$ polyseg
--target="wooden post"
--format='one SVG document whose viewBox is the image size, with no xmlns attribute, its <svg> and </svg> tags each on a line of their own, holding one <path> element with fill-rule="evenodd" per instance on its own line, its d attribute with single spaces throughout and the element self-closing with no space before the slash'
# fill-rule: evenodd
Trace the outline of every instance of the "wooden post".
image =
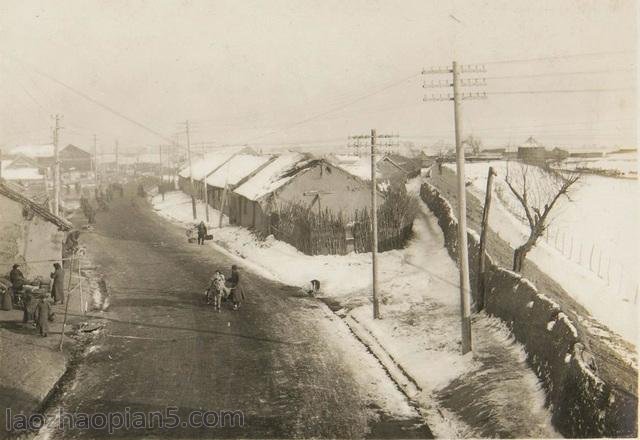
<svg viewBox="0 0 640 440">
<path fill-rule="evenodd" d="M 187 149 L 189 170 L 190 186 L 190 193 L 192 205 L 192 210 L 193 220 L 197 220 L 197 213 L 195 197 L 194 191 L 193 174 L 193 170 L 191 156 L 190 134 L 189 125 L 189 121 L 186 121 L 186 129 Z"/>
<path fill-rule="evenodd" d="M 377 259 L 378 245 L 377 238 L 378 234 L 377 215 L 377 194 L 376 171 L 376 142 L 377 134 L 375 129 L 371 129 L 371 202 L 372 216 L 371 214 L 372 232 L 371 240 L 372 246 L 372 273 L 373 287 L 372 291 L 373 299 L 373 319 L 380 319 L 379 304 L 377 294 L 377 284 L 378 280 L 377 267 Z"/>
<path fill-rule="evenodd" d="M 452 65 L 453 81 L 454 115 L 456 150 L 457 179 L 458 213 L 458 251 L 460 270 L 460 289 L 462 342 L 461 346 L 463 355 L 472 350 L 471 328 L 470 297 L 469 265 L 468 261 L 466 205 L 466 191 L 464 167 L 465 163 L 464 149 L 461 137 L 461 95 L 459 91 L 459 70 L 455 60 Z"/>
<path fill-rule="evenodd" d="M 489 215 L 491 204 L 493 179 L 496 174 L 493 167 L 489 167 L 488 176 L 485 199 L 481 227 L 479 258 L 478 283 L 478 292 L 477 311 L 481 311 L 484 307 L 485 289 L 485 276 L 486 248 L 486 239 Z"/>
<path fill-rule="evenodd" d="M 73 263 L 74 259 L 72 256 L 71 263 L 71 269 L 69 272 L 69 278 L 67 292 L 67 296 L 65 305 L 65 309 L 62 327 L 60 340 L 59 345 L 59 351 L 62 351 L 63 346 L 63 342 L 68 311 L 69 304 L 71 301 L 71 294 L 72 290 L 70 289 L 73 270 Z M 75 257 L 75 252 L 74 255 Z"/>
<path fill-rule="evenodd" d="M 78 259 L 78 275 L 80 294 L 81 304 L 81 308 L 84 316 L 86 313 L 87 309 L 86 304 L 84 298 L 82 282 L 81 265 L 81 259 Z"/>
<path fill-rule="evenodd" d="M 589 259 L 589 268 L 592 272 L 593 271 L 592 266 L 593 255 L 594 255 L 595 244 L 592 244 L 592 247 Z"/>
<path fill-rule="evenodd" d="M 219 223 L 218 227 L 220 228 L 222 227 L 224 211 L 224 207 L 226 202 L 227 192 L 227 185 L 225 182 L 225 186 L 221 199 L 220 208 L 219 219 Z M 230 210 L 231 212 L 231 207 Z"/>
</svg>

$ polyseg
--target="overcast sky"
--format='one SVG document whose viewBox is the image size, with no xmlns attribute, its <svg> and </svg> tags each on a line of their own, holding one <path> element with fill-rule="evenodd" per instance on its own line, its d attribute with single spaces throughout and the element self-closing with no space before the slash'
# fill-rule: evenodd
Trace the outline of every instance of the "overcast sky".
<svg viewBox="0 0 640 440">
<path fill-rule="evenodd" d="M 506 1 L 331 1 L 17 1 L 0 2 L 0 146 L 50 142 L 53 113 L 63 114 L 61 142 L 91 148 L 94 132 L 101 151 L 110 152 L 118 138 L 122 150 L 168 143 L 181 131 L 187 118 L 193 123 L 193 143 L 271 145 L 345 145 L 347 136 L 370 131 L 399 133 L 402 139 L 426 145 L 454 140 L 451 102 L 421 102 L 424 94 L 445 93 L 446 89 L 422 89 L 423 80 L 438 81 L 444 76 L 420 76 L 422 68 L 449 65 L 454 58 L 461 64 L 485 64 L 486 74 L 465 74 L 467 78 L 487 77 L 487 87 L 488 100 L 463 102 L 463 133 L 478 135 L 487 145 L 520 144 L 531 134 L 548 145 L 636 144 L 636 9 L 634 1 L 594 0 Z"/>
</svg>

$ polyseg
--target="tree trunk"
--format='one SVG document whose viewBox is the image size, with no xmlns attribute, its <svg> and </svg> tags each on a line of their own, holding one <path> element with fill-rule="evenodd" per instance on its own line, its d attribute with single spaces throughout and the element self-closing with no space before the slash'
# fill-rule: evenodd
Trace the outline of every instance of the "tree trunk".
<svg viewBox="0 0 640 440">
<path fill-rule="evenodd" d="M 527 253 L 532 249 L 536 242 L 538 237 L 536 236 L 532 236 L 521 246 L 515 249 L 514 253 L 513 264 L 513 271 L 517 272 L 521 272 Z"/>
</svg>

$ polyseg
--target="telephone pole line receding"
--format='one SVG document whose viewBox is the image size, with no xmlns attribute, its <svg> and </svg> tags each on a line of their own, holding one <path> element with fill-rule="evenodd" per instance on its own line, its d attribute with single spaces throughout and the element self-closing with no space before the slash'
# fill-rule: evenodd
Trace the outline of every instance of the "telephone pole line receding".
<svg viewBox="0 0 640 440">
<path fill-rule="evenodd" d="M 196 203 L 194 194 L 193 171 L 191 156 L 190 133 L 189 126 L 189 122 L 187 119 L 186 124 L 186 128 L 187 150 L 189 166 L 190 186 L 191 201 L 192 203 L 192 208 L 193 220 L 197 220 L 197 216 Z"/>
<path fill-rule="evenodd" d="M 376 172 L 377 140 L 381 138 L 387 139 L 392 138 L 397 138 L 399 135 L 378 135 L 376 129 L 372 129 L 370 135 L 349 136 L 349 139 L 355 140 L 359 146 L 359 139 L 366 139 L 370 140 L 371 150 L 371 229 L 372 233 L 371 237 L 372 255 L 372 292 L 373 314 L 374 319 L 381 319 L 377 290 L 378 292 L 378 269 L 377 264 L 378 242 L 377 202 L 377 177 Z"/>
<path fill-rule="evenodd" d="M 94 178 L 95 188 L 97 192 L 98 186 L 98 168 L 97 147 L 97 137 L 94 133 L 93 138 L 94 168 Z"/>
<path fill-rule="evenodd" d="M 60 171 L 59 148 L 59 116 L 57 113 L 55 116 L 55 126 L 53 134 L 54 154 L 54 170 L 53 168 L 54 176 L 54 200 L 53 213 L 57 216 L 59 215 L 60 197 Z"/>
<path fill-rule="evenodd" d="M 484 66 L 472 65 L 461 66 L 454 61 L 451 68 L 446 67 L 423 70 L 423 75 L 432 74 L 452 74 L 452 80 L 424 83 L 423 88 L 452 87 L 452 94 L 424 96 L 424 101 L 454 101 L 454 116 L 456 155 L 458 208 L 458 247 L 460 282 L 461 325 L 462 339 L 462 355 L 472 351 L 472 339 L 471 326 L 469 264 L 468 258 L 466 200 L 465 169 L 465 162 L 464 149 L 462 141 L 461 112 L 461 101 L 468 99 L 486 99 L 487 95 L 483 92 L 461 92 L 460 87 L 476 87 L 486 85 L 486 80 L 482 78 L 460 80 L 460 73 L 482 73 L 486 71 Z"/>
<path fill-rule="evenodd" d="M 120 168 L 119 165 L 119 143 L 117 139 L 115 142 L 115 167 L 116 175 L 119 175 Z"/>
</svg>

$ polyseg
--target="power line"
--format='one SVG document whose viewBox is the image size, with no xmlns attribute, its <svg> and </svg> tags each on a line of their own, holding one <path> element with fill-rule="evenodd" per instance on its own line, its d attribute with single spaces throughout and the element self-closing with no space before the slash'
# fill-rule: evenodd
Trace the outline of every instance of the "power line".
<svg viewBox="0 0 640 440">
<path fill-rule="evenodd" d="M 349 106 L 375 95 L 399 85 L 418 76 L 420 73 L 416 73 L 386 85 L 369 93 L 360 96 L 350 101 L 339 106 L 293 123 L 281 129 L 263 135 L 257 136 L 246 141 L 246 144 L 268 136 L 286 131 L 292 128 L 341 110 Z"/>
<path fill-rule="evenodd" d="M 24 64 L 33 69 L 33 71 L 55 83 L 67 89 L 86 100 L 98 106 L 119 117 L 168 142 L 173 142 L 161 133 L 139 122 L 128 116 L 121 113 L 116 110 L 84 93 L 44 72 L 31 64 L 12 55 L 4 54 L 9 58 Z"/>
<path fill-rule="evenodd" d="M 516 59 L 497 60 L 485 62 L 481 64 L 497 64 L 520 63 L 543 61 L 562 60 L 569 58 L 594 57 L 592 56 L 605 56 L 625 54 L 633 54 L 633 51 L 610 51 L 608 52 L 595 52 L 576 54 L 568 54 L 555 56 L 541 57 L 532 58 Z"/>
<path fill-rule="evenodd" d="M 605 74 L 625 72 L 631 73 L 635 72 L 631 69 L 604 69 L 602 70 L 579 71 L 559 72 L 554 72 L 537 74 L 521 75 L 512 75 L 498 76 L 486 77 L 486 79 L 508 79 L 515 78 L 513 79 L 528 78 L 546 77 L 565 76 L 577 75 L 600 74 Z"/>
<path fill-rule="evenodd" d="M 608 89 L 604 88 L 593 88 L 591 89 L 566 89 L 544 90 L 545 89 L 537 90 L 527 90 L 505 91 L 491 91 L 490 94 L 493 95 L 502 95 L 525 94 L 547 94 L 570 93 L 599 93 L 612 92 L 633 91 L 633 88 L 612 88 Z"/>
</svg>

